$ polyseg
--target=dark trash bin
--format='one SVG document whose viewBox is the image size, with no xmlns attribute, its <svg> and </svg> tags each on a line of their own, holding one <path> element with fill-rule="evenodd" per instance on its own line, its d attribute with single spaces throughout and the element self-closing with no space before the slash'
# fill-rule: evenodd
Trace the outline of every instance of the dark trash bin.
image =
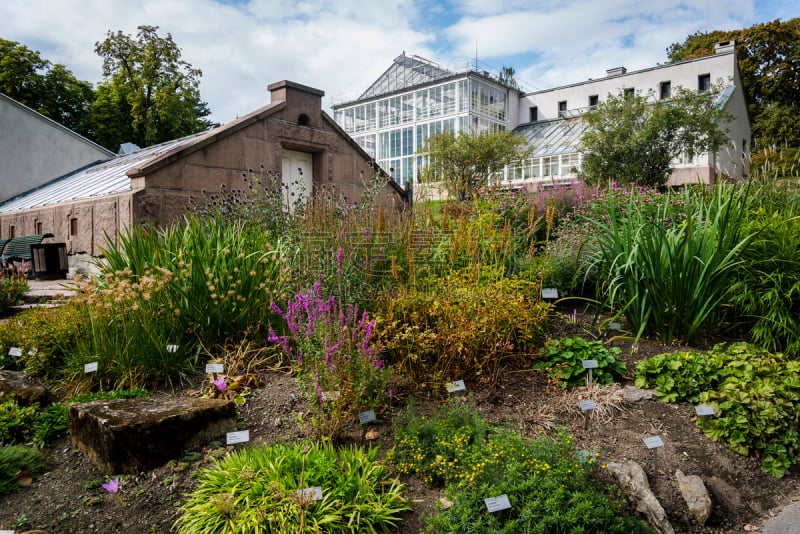
<svg viewBox="0 0 800 534">
<path fill-rule="evenodd" d="M 30 244 L 31 251 L 33 276 L 36 278 L 66 278 L 68 271 L 68 264 L 66 248 L 66 243 L 55 243 L 41 244 Z"/>
</svg>

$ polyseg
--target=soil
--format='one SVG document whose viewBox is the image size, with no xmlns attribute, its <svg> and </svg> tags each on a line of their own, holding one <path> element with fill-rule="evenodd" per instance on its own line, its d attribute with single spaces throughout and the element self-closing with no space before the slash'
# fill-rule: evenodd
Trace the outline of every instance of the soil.
<svg viewBox="0 0 800 534">
<path fill-rule="evenodd" d="M 465 378 L 472 401 L 492 421 L 517 423 L 533 434 L 563 425 L 570 427 L 580 448 L 600 453 L 597 474 L 604 482 L 614 483 L 601 464 L 631 460 L 643 465 L 652 489 L 666 511 L 676 533 L 735 533 L 752 531 L 783 506 L 800 497 L 800 476 L 794 471 L 777 480 L 762 472 L 758 459 L 737 454 L 705 437 L 696 426 L 693 406 L 686 403 L 667 404 L 654 400 L 618 404 L 622 410 L 610 410 L 606 418 L 595 418 L 586 423 L 576 401 L 590 393 L 584 387 L 566 390 L 550 387 L 545 376 L 527 369 L 507 369 L 491 389 Z M 99 486 L 108 481 L 66 437 L 46 449 L 51 470 L 28 486 L 0 499 L 0 529 L 56 533 L 109 533 L 172 532 L 179 505 L 195 485 L 195 472 L 210 464 L 215 453 L 210 447 L 187 452 L 185 457 L 154 470 L 120 479 L 120 501 Z M 304 439 L 297 415 L 309 411 L 303 394 L 289 373 L 271 370 L 258 373 L 258 385 L 241 408 L 240 428 L 249 428 L 253 445 Z M 690 514 L 679 492 L 674 472 L 679 469 L 688 475 L 700 475 L 713 495 L 714 511 L 704 527 L 698 524 Z M 433 513 L 440 493 L 424 486 L 415 476 L 402 477 L 415 508 L 403 516 L 404 523 L 394 531 L 403 534 L 420 532 L 420 513 Z M 641 341 L 633 352 L 631 339 L 605 337 L 607 345 L 620 347 L 631 376 L 637 361 L 662 353 L 686 349 Z M 400 394 L 373 425 L 379 436 L 374 442 L 385 451 L 392 446 L 391 415 L 403 407 L 407 398 Z M 579 315 L 574 323 L 555 317 L 549 331 L 551 337 L 598 334 L 589 331 L 592 315 Z M 415 404 L 428 411 L 443 403 L 446 394 L 416 397 Z M 660 435 L 665 445 L 657 450 L 657 470 L 655 453 L 644 446 L 643 438 Z M 342 441 L 360 443 L 362 432 L 355 420 Z M 186 395 L 187 391 L 156 393 L 160 395 Z M 709 340 L 707 346 L 693 347 L 703 351 L 719 340 Z M 633 384 L 630 375 L 621 384 Z"/>
</svg>

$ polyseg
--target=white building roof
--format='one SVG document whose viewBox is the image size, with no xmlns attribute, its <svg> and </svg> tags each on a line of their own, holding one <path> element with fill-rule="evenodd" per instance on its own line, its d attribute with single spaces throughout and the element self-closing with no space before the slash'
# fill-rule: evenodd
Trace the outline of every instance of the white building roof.
<svg viewBox="0 0 800 534">
<path fill-rule="evenodd" d="M 0 205 L 0 214 L 40 207 L 57 203 L 131 191 L 131 179 L 126 173 L 132 168 L 142 165 L 177 147 L 188 143 L 203 134 L 197 134 L 180 139 L 170 141 L 131 153 L 117 156 L 106 162 L 89 166 L 58 178 L 46 184 L 8 200 Z"/>
</svg>

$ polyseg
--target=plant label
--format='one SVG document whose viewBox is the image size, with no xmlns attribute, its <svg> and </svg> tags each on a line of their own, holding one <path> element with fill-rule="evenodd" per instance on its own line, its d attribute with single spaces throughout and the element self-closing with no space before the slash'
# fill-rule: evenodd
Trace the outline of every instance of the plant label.
<svg viewBox="0 0 800 534">
<path fill-rule="evenodd" d="M 464 390 L 466 389 L 465 384 L 463 380 L 458 380 L 456 381 L 447 383 L 446 386 L 448 392 L 451 393 Z"/>
<path fill-rule="evenodd" d="M 11 347 L 8 352 L 8 355 L 18 357 L 22 356 L 22 350 L 18 347 Z"/>
<path fill-rule="evenodd" d="M 224 371 L 224 365 L 222 364 L 206 364 L 205 369 L 206 374 L 219 373 L 223 373 Z"/>
<path fill-rule="evenodd" d="M 646 445 L 648 449 L 652 449 L 664 446 L 662 439 L 658 436 L 653 436 L 655 437 L 644 438 L 643 441 L 645 445 Z"/>
<path fill-rule="evenodd" d="M 374 410 L 370 410 L 360 413 L 359 414 L 359 421 L 362 425 L 376 420 L 376 416 Z"/>
<path fill-rule="evenodd" d="M 307 495 L 311 495 L 315 501 L 319 501 L 323 499 L 323 495 L 321 487 L 314 487 L 310 488 L 307 488 L 299 490 L 299 493 L 304 496 Z"/>
<path fill-rule="evenodd" d="M 167 345 L 166 346 L 166 351 L 169 353 L 176 353 L 178 350 L 179 345 L 169 344 Z"/>
<path fill-rule="evenodd" d="M 596 409 L 596 405 L 595 401 L 591 400 L 584 400 L 579 402 L 579 405 L 582 411 L 585 411 L 592 410 Z"/>
<path fill-rule="evenodd" d="M 339 398 L 341 392 L 337 391 L 332 391 L 327 392 L 323 391 L 322 393 L 321 391 L 322 400 L 326 402 L 334 400 Z"/>
<path fill-rule="evenodd" d="M 579 450 L 577 453 L 578 461 L 581 463 L 587 463 L 594 455 L 594 451 L 586 450 Z"/>
<path fill-rule="evenodd" d="M 0 530 L 0 534 L 15 534 L 15 531 L 13 530 Z"/>
<path fill-rule="evenodd" d="M 484 499 L 487 508 L 490 513 L 512 508 L 507 495 L 504 494 L 497 497 L 489 498 Z"/>
<path fill-rule="evenodd" d="M 621 324 L 618 322 L 611 322 L 609 325 L 609 329 L 612 330 L 620 330 L 621 328 Z"/>
<path fill-rule="evenodd" d="M 226 434 L 226 444 L 230 445 L 247 442 L 250 440 L 249 434 L 249 430 L 244 430 L 242 431 L 230 432 Z"/>
<path fill-rule="evenodd" d="M 698 406 L 695 406 L 695 411 L 698 416 L 711 416 L 715 415 L 713 406 L 709 405 L 702 405 Z"/>
<path fill-rule="evenodd" d="M 598 361 L 596 360 L 582 360 L 582 364 L 584 369 L 594 369 L 598 368 Z"/>
<path fill-rule="evenodd" d="M 558 299 L 558 292 L 556 288 L 543 288 L 542 291 L 542 298 L 545 299 Z"/>
<path fill-rule="evenodd" d="M 98 362 L 92 362 L 84 365 L 84 373 L 88 373 L 95 372 L 98 370 Z"/>
</svg>

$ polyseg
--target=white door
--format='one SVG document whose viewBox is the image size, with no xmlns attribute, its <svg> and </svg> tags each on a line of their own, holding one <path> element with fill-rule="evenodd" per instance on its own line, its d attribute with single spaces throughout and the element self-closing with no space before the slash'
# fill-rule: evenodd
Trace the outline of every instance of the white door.
<svg viewBox="0 0 800 534">
<path fill-rule="evenodd" d="M 282 160 L 282 181 L 284 196 L 284 205 L 288 207 L 289 211 L 293 212 L 296 206 L 304 204 L 311 195 L 313 186 L 313 161 L 312 154 L 288 150 L 284 150 Z"/>
</svg>

